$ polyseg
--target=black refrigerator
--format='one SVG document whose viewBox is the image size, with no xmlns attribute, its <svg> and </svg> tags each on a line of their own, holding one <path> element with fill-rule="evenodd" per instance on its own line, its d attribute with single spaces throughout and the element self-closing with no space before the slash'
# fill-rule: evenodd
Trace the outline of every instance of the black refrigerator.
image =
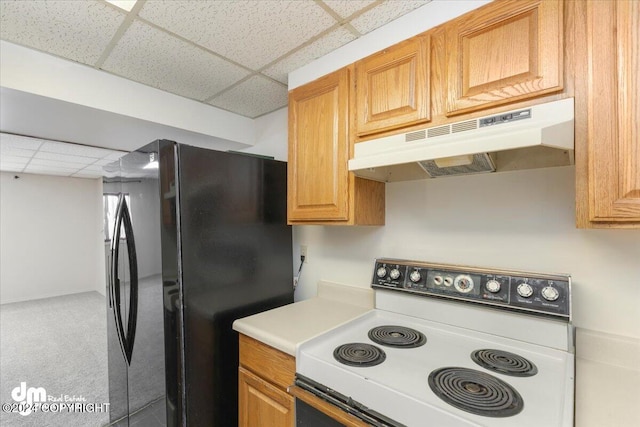
<svg viewBox="0 0 640 427">
<path fill-rule="evenodd" d="M 237 426 L 238 402 L 238 337 L 231 324 L 236 319 L 293 302 L 291 228 L 286 223 L 286 163 L 252 156 L 203 149 L 159 139 L 105 167 L 103 176 L 107 275 L 107 303 L 110 421 L 118 426 L 130 424 L 143 417 L 158 421 L 157 425 L 178 426 Z"/>
</svg>

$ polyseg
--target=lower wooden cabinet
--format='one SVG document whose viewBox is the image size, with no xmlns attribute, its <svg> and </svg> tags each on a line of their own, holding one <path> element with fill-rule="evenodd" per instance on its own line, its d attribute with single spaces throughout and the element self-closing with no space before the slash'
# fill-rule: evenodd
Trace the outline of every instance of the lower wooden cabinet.
<svg viewBox="0 0 640 427">
<path fill-rule="evenodd" d="M 263 379 L 242 368 L 239 368 L 239 426 L 244 427 L 264 427 L 295 426 L 294 398 L 286 392 L 281 390 Z"/>
<path fill-rule="evenodd" d="M 295 412 L 294 397 L 286 391 L 294 383 L 295 371 L 295 359 L 291 356 L 249 337 L 241 334 L 239 342 L 240 353 L 239 382 L 238 396 L 239 400 L 239 427 L 295 427 Z"/>
</svg>

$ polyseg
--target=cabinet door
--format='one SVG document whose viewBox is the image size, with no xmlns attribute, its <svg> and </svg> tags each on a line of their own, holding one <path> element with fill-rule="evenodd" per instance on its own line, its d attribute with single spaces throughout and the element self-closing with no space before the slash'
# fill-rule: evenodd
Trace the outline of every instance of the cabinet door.
<svg viewBox="0 0 640 427">
<path fill-rule="evenodd" d="M 562 90 L 563 86 L 563 0 L 506 0 L 496 2 L 453 21 L 446 28 L 448 94 L 447 111 L 448 116 L 479 110 Z"/>
<path fill-rule="evenodd" d="M 251 373 L 243 368 L 239 368 L 239 427 L 293 427 L 295 419 L 294 416 L 294 398 L 285 392 L 280 390 L 274 386 Z"/>
<path fill-rule="evenodd" d="M 427 121 L 430 117 L 429 84 L 430 35 L 423 35 L 398 44 L 357 62 L 356 66 L 356 87 L 357 115 L 356 134 L 363 135 L 398 128 Z"/>
<path fill-rule="evenodd" d="M 291 91 L 289 95 L 289 142 L 288 183 L 288 220 L 321 220 L 326 221 L 337 220 L 348 221 L 349 215 L 348 157 L 349 153 L 348 128 L 349 84 L 349 70 L 345 68 Z"/>
<path fill-rule="evenodd" d="M 640 1 L 587 1 L 587 31 L 589 58 L 588 119 L 589 210 L 591 221 L 616 222 L 640 221 L 640 96 L 640 86 L 638 74 L 640 70 Z"/>
</svg>

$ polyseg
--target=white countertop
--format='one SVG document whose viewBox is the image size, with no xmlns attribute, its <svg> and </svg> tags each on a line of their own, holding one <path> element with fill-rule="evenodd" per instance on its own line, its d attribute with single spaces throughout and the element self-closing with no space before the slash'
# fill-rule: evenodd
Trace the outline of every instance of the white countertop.
<svg viewBox="0 0 640 427">
<path fill-rule="evenodd" d="M 640 340 L 577 328 L 576 342 L 576 380 L 575 427 L 640 427 L 640 394 L 637 390 L 640 383 Z M 371 289 L 320 282 L 317 297 L 288 305 L 241 319 L 235 320 L 233 329 L 295 357 L 297 345 L 364 314 L 374 307 L 374 295 Z"/>
<path fill-rule="evenodd" d="M 291 304 L 237 320 L 233 324 L 233 329 L 255 339 L 295 357 L 297 346 L 303 342 L 351 320 L 371 310 L 374 306 L 373 291 L 369 288 L 362 288 L 325 282 L 319 282 L 318 287 L 318 297 Z"/>
<path fill-rule="evenodd" d="M 578 328 L 576 343 L 576 427 L 640 427 L 640 394 L 637 390 L 640 383 L 640 344 L 639 340 L 591 331 Z"/>
</svg>

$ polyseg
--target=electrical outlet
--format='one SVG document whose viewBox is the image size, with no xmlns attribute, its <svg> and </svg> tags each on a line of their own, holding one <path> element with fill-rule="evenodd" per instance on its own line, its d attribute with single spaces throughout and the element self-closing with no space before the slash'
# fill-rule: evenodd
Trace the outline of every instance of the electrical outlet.
<svg viewBox="0 0 640 427">
<path fill-rule="evenodd" d="M 308 261 L 307 256 L 307 245 L 301 245 L 300 248 L 300 255 L 305 257 L 305 261 L 307 262 Z"/>
</svg>

